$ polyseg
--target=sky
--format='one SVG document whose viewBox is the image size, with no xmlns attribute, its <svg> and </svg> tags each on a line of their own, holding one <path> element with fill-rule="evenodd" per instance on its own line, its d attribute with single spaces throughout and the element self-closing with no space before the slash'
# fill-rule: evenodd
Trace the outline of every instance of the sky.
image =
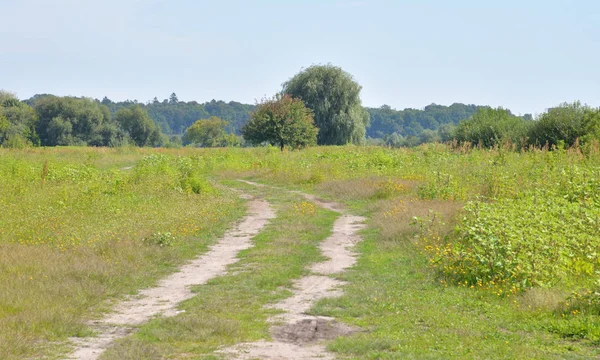
<svg viewBox="0 0 600 360">
<path fill-rule="evenodd" d="M 15 93 L 22 99 L 41 93 L 102 98 L 106 96 L 115 101 L 165 99 L 174 91 L 180 100 L 204 102 L 212 99 L 250 103 L 280 91 L 282 83 L 310 65 L 331 63 L 350 73 L 363 88 L 361 94 L 363 105 L 375 108 L 385 104 L 398 109 L 423 107 L 432 103 L 447 105 L 457 102 L 507 108 L 518 114 L 537 114 L 560 103 L 578 101 L 600 107 L 600 2 L 595 0 L 506 0 L 502 1 L 432 0 L 364 0 L 95 0 L 0 0 L 0 88 Z"/>
</svg>

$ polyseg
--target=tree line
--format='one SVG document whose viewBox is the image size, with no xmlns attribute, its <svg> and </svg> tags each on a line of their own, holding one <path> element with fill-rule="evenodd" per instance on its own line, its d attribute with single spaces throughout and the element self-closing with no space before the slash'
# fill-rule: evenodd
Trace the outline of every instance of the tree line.
<svg viewBox="0 0 600 360">
<path fill-rule="evenodd" d="M 38 96 L 27 101 L 19 101 L 15 95 L 1 90 L 0 95 L 0 144 L 5 147 L 46 146 L 65 146 L 69 145 L 84 146 L 109 146 L 113 147 L 125 145 L 148 146 L 168 146 L 169 140 L 149 116 L 146 111 L 136 104 L 121 108 L 112 114 L 108 107 L 93 99 L 72 97 L 61 97 L 50 95 Z"/>
<path fill-rule="evenodd" d="M 152 100 L 145 103 L 129 100 L 121 102 L 114 102 L 106 97 L 101 100 L 101 103 L 106 106 L 113 114 L 123 107 L 129 107 L 133 105 L 137 105 L 144 109 L 160 128 L 163 133 L 170 135 L 183 135 L 187 128 L 200 119 L 207 119 L 214 116 L 226 121 L 228 123 L 226 128 L 227 132 L 239 135 L 242 127 L 250 118 L 250 112 L 254 110 L 254 105 L 250 105 L 232 101 L 227 103 L 223 101 L 218 101 L 214 100 L 204 103 L 199 103 L 195 101 L 186 102 L 180 101 L 174 92 L 168 98 L 161 101 L 156 97 Z"/>
<path fill-rule="evenodd" d="M 460 123 L 449 132 L 443 140 L 448 141 L 453 140 L 459 143 L 468 143 L 487 148 L 501 146 L 508 143 L 522 148 L 529 147 L 545 147 L 562 149 L 578 145 L 584 145 L 600 141 L 600 108 L 595 108 L 576 101 L 571 103 L 563 103 L 542 113 L 534 120 L 515 116 L 505 109 L 501 108 L 484 108 L 479 110 L 470 118 Z"/>
<path fill-rule="evenodd" d="M 492 147 L 508 142 L 524 146 L 572 146 L 578 142 L 588 142 L 600 139 L 600 110 L 576 102 L 562 104 L 545 112 L 535 119 L 529 114 L 516 116 L 506 109 L 456 103 L 449 106 L 430 104 L 422 110 L 414 109 L 396 110 L 386 105 L 379 108 L 366 108 L 362 106 L 360 96 L 361 87 L 351 75 L 338 67 L 329 64 L 309 66 L 284 83 L 280 92 L 253 105 L 213 100 L 205 103 L 179 101 L 175 92 L 161 102 L 156 98 L 144 104 L 134 101 L 114 102 L 106 97 L 101 100 L 87 98 L 65 97 L 43 94 L 21 101 L 11 93 L 0 91 L 0 145 L 7 147 L 71 145 L 106 146 L 134 145 L 139 146 L 175 146 L 188 145 L 206 147 L 257 145 L 269 143 L 282 149 L 286 147 L 299 148 L 316 144 L 321 145 L 369 144 L 393 146 L 413 146 L 429 142 L 446 142 L 469 143 L 484 147 Z"/>
</svg>

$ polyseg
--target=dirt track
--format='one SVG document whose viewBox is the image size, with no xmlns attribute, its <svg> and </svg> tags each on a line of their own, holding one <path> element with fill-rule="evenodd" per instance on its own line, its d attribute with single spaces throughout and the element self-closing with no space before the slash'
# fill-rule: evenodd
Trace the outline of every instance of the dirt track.
<svg viewBox="0 0 600 360">
<path fill-rule="evenodd" d="M 342 205 L 332 202 L 325 202 L 312 195 L 296 192 L 324 208 L 341 213 L 340 217 L 335 221 L 332 234 L 320 246 L 322 252 L 329 260 L 314 264 L 311 268 L 313 273 L 296 281 L 293 291 L 294 295 L 272 306 L 283 311 L 281 314 L 268 320 L 274 324 L 271 328 L 273 341 L 263 341 L 241 344 L 219 351 L 230 358 L 243 360 L 248 359 L 332 359 L 333 357 L 318 341 L 326 339 L 331 339 L 354 332 L 349 326 L 335 322 L 332 318 L 307 315 L 306 312 L 319 300 L 326 297 L 332 297 L 341 295 L 340 286 L 345 283 L 327 276 L 337 274 L 352 266 L 356 260 L 354 253 L 349 249 L 361 239 L 357 234 L 363 227 L 364 218 L 345 214 Z M 245 183 L 256 186 L 265 186 L 260 184 L 244 181 Z"/>
<path fill-rule="evenodd" d="M 179 312 L 175 309 L 179 303 L 193 296 L 189 286 L 204 284 L 209 280 L 225 273 L 227 266 L 237 261 L 237 253 L 252 246 L 251 238 L 255 236 L 275 215 L 269 203 L 263 200 L 253 199 L 248 202 L 248 215 L 231 230 L 226 233 L 208 252 L 180 268 L 180 271 L 160 281 L 156 287 L 143 290 L 137 296 L 120 303 L 114 308 L 115 312 L 109 314 L 104 318 L 91 324 L 93 328 L 97 333 L 97 337 L 71 339 L 76 345 L 75 349 L 71 355 L 70 359 L 91 360 L 96 359 L 117 339 L 125 336 L 133 332 L 135 326 L 141 324 L 158 315 L 167 316 L 173 316 Z"/>
<path fill-rule="evenodd" d="M 306 315 L 307 311 L 320 299 L 342 295 L 340 288 L 345 283 L 328 276 L 339 273 L 355 264 L 356 258 L 351 249 L 360 238 L 357 234 L 363 227 L 364 218 L 346 214 L 343 206 L 337 203 L 323 201 L 312 195 L 295 192 L 322 207 L 340 213 L 334 224 L 331 236 L 321 243 L 320 248 L 328 260 L 312 265 L 311 274 L 294 282 L 293 296 L 270 306 L 284 311 L 270 319 L 273 340 L 240 344 L 218 351 L 224 356 L 234 359 L 333 359 L 320 341 L 352 333 L 356 330 L 331 318 Z M 208 252 L 182 267 L 180 271 L 164 279 L 155 287 L 143 290 L 138 295 L 118 304 L 111 313 L 101 320 L 94 322 L 91 327 L 97 332 L 96 338 L 72 338 L 76 345 L 70 359 L 95 360 L 116 340 L 133 332 L 136 326 L 157 315 L 172 316 L 177 314 L 177 304 L 193 296 L 188 287 L 205 283 L 210 279 L 225 274 L 227 266 L 236 262 L 237 253 L 252 246 L 251 239 L 276 215 L 265 200 L 250 199 L 249 204 L 249 214 L 212 247 Z M 243 181 L 248 184 L 256 186 L 265 186 L 257 183 Z"/>
</svg>

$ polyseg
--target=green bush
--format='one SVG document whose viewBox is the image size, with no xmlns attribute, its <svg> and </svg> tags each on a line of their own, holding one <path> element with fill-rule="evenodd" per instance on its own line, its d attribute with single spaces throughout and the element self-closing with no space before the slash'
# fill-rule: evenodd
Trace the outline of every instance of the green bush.
<svg viewBox="0 0 600 360">
<path fill-rule="evenodd" d="M 542 146 L 547 145 L 551 147 L 556 147 L 573 146 L 578 140 L 588 142 L 593 139 L 600 140 L 600 110 L 592 108 L 579 102 L 572 103 L 564 103 L 543 113 L 530 129 L 529 134 L 529 141 L 531 145 Z"/>
<path fill-rule="evenodd" d="M 510 111 L 500 108 L 495 109 L 491 108 L 481 108 L 471 118 L 458 124 L 454 131 L 454 136 L 457 141 L 461 142 L 468 142 L 474 144 L 479 144 L 487 148 L 503 145 L 506 141 L 515 144 L 520 144 L 525 141 L 531 122 L 522 119 L 511 114 Z"/>
<path fill-rule="evenodd" d="M 518 196 L 490 201 L 477 200 L 469 201 L 464 208 L 464 214 L 453 235 L 443 240 L 432 241 L 430 233 L 424 238 L 435 245 L 428 247 L 432 261 L 444 276 L 452 282 L 477 286 L 504 285 L 513 289 L 522 289 L 534 286 L 548 287 L 560 282 L 567 284 L 582 280 L 591 281 L 600 273 L 600 239 L 597 234 L 600 227 L 600 172 L 596 169 L 582 169 L 572 167 L 563 169 L 557 182 L 546 186 L 522 192 Z"/>
</svg>

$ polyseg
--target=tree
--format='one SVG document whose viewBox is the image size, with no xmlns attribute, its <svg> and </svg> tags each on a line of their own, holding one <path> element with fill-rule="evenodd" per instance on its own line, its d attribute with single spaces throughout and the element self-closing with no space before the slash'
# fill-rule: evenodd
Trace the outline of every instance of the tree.
<svg viewBox="0 0 600 360">
<path fill-rule="evenodd" d="M 454 138 L 455 130 L 455 126 L 451 123 L 447 123 L 440 126 L 437 131 L 439 137 L 442 142 L 448 142 L 453 140 Z"/>
<path fill-rule="evenodd" d="M 586 141 L 600 137 L 600 111 L 592 108 L 577 101 L 573 103 L 564 103 L 543 113 L 534 124 L 530 131 L 530 143 L 534 145 L 545 146 L 543 145 L 555 146 L 563 144 L 567 146 L 573 146 L 578 139 Z"/>
<path fill-rule="evenodd" d="M 384 138 L 386 134 L 391 134 L 395 132 L 402 136 L 414 136 L 424 139 L 429 138 L 431 134 L 423 134 L 428 129 L 437 131 L 442 141 L 446 141 L 451 140 L 453 135 L 449 132 L 455 125 L 462 121 L 470 118 L 476 111 L 485 106 L 468 105 L 457 103 L 448 106 L 433 104 L 428 105 L 422 110 L 409 108 L 402 110 L 392 109 L 389 105 L 384 105 L 379 108 L 366 108 L 370 116 L 370 125 L 367 130 L 367 136 Z"/>
<path fill-rule="evenodd" d="M 318 144 L 327 145 L 343 145 L 349 143 L 361 144 L 365 142 L 366 127 L 369 122 L 369 115 L 361 105 L 360 94 L 361 86 L 355 81 L 351 75 L 340 68 L 329 64 L 330 65 L 314 65 L 302 71 L 283 84 L 283 93 L 302 100 L 313 112 L 316 125 L 319 129 L 318 138 Z"/>
<path fill-rule="evenodd" d="M 8 130 L 9 130 L 11 125 L 10 123 L 2 113 L 0 113 L 0 144 L 2 144 L 7 137 Z"/>
<path fill-rule="evenodd" d="M 93 99 L 85 98 L 46 96 L 35 101 L 34 108 L 38 118 L 37 129 L 42 145 L 46 146 L 65 145 L 85 145 L 93 139 L 97 138 L 98 132 L 104 124 L 111 122 L 110 113 L 106 107 Z M 109 144 L 95 144 L 105 146 Z"/>
<path fill-rule="evenodd" d="M 455 129 L 454 138 L 460 142 L 469 142 L 475 144 L 480 144 L 487 148 L 502 144 L 507 141 L 517 144 L 521 143 L 526 139 L 528 130 L 532 123 L 514 115 L 509 111 L 502 108 L 481 108 L 471 118 L 458 124 Z"/>
<path fill-rule="evenodd" d="M 174 93 L 172 93 L 169 98 L 169 104 L 177 104 L 178 102 L 178 98 L 176 94 Z"/>
<path fill-rule="evenodd" d="M 136 145 L 141 147 L 148 146 L 160 146 L 162 143 L 162 135 L 159 129 L 144 109 L 143 109 L 138 105 L 131 105 L 130 107 L 121 109 L 116 112 L 115 117 L 116 122 L 121 126 L 123 130 L 127 132 Z"/>
<path fill-rule="evenodd" d="M 182 140 L 184 145 L 193 144 L 200 147 L 214 147 L 235 146 L 237 141 L 231 142 L 232 138 L 227 133 L 224 129 L 228 126 L 228 122 L 214 116 L 213 116 L 208 119 L 202 119 L 197 121 L 186 130 Z"/>
<path fill-rule="evenodd" d="M 39 139 L 35 130 L 37 119 L 36 115 L 32 108 L 17 98 L 14 94 L 0 90 L 0 144 L 4 147 L 21 147 L 39 144 Z"/>
<path fill-rule="evenodd" d="M 296 99 L 289 95 L 278 95 L 271 99 L 265 99 L 258 105 L 256 109 L 251 115 L 250 121 L 242 128 L 242 134 L 245 139 L 253 144 L 260 144 L 266 142 L 279 147 L 283 151 L 286 146 L 296 149 L 305 147 L 316 144 L 318 129 L 315 125 L 311 110 L 307 108 L 300 99 Z"/>
</svg>

